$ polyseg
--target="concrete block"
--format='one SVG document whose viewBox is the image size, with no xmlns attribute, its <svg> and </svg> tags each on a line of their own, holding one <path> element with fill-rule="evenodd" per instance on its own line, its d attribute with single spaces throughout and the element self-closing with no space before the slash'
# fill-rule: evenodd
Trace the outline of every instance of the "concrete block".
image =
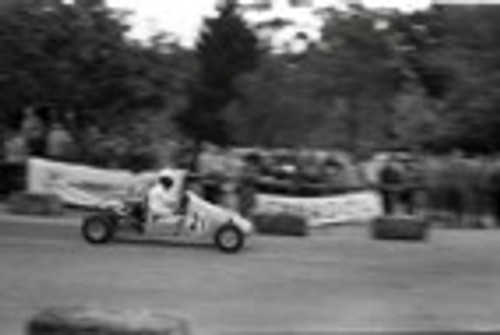
<svg viewBox="0 0 500 335">
<path fill-rule="evenodd" d="M 58 215 L 63 213 L 63 206 L 62 202 L 58 196 L 49 194 L 36 194 L 23 192 L 19 192 L 12 195 L 7 201 L 6 208 L 9 213 L 24 215 Z"/>
<path fill-rule="evenodd" d="M 430 228 L 429 221 L 414 216 L 392 215 L 387 215 L 374 220 L 371 225 L 371 231 L 372 237 L 376 239 L 397 240 L 425 240 L 428 236 Z"/>
<path fill-rule="evenodd" d="M 290 236 L 307 236 L 309 233 L 309 228 L 307 223 L 305 219 L 300 217 L 288 214 L 260 214 L 254 216 L 253 221 L 255 225 L 257 232 L 263 234 L 281 235 Z"/>
</svg>

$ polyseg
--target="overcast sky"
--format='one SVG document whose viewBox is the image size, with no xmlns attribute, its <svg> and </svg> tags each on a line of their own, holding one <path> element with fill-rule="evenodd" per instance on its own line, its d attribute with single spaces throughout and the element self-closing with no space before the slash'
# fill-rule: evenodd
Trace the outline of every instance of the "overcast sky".
<svg viewBox="0 0 500 335">
<path fill-rule="evenodd" d="M 143 37 L 161 29 L 178 35 L 183 43 L 190 44 L 196 38 L 202 17 L 213 13 L 216 0 L 112 0 L 108 0 L 111 6 L 130 10 L 135 13 L 131 18 L 134 29 L 133 35 L 137 37 Z M 369 7 L 392 6 L 396 6 L 403 9 L 408 9 L 417 8 L 429 4 L 430 0 L 364 0 L 365 5 Z M 332 0 L 333 4 L 337 0 Z"/>
<path fill-rule="evenodd" d="M 196 37 L 202 17 L 213 13 L 214 4 L 214 0 L 116 0 L 108 0 L 109 4 L 114 7 L 132 10 L 135 14 L 131 17 L 134 28 L 134 36 L 142 37 L 146 36 L 155 31 L 161 29 L 178 35 L 182 41 L 188 43 Z"/>
</svg>

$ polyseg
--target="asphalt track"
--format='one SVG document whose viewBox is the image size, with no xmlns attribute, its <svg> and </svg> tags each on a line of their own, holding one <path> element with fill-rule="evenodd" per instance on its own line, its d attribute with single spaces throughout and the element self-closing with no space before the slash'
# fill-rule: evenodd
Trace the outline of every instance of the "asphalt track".
<svg viewBox="0 0 500 335">
<path fill-rule="evenodd" d="M 33 218 L 18 218 L 1 216 L 0 221 L 0 334 L 22 335 L 24 322 L 40 309 L 49 306 L 65 306 L 86 305 L 114 309 L 152 310 L 180 315 L 190 320 L 193 334 L 241 334 L 301 332 L 314 333 L 348 331 L 424 331 L 485 330 L 500 329 L 500 230 L 434 230 L 428 243 L 374 241 L 370 238 L 366 227 L 339 227 L 318 231 L 306 238 L 280 237 L 257 237 L 243 253 L 236 255 L 225 255 L 207 247 L 172 244 L 157 238 L 125 239 L 106 246 L 98 247 L 87 245 L 79 236 L 77 221 L 68 219 L 50 221 Z"/>
</svg>

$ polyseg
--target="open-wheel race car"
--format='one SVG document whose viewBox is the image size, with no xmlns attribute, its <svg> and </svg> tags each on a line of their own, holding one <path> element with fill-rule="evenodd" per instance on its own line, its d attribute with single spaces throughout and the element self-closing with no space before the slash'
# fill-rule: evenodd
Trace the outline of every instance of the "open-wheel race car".
<svg viewBox="0 0 500 335">
<path fill-rule="evenodd" d="M 206 244 L 210 243 L 223 252 L 232 253 L 240 251 L 245 245 L 253 230 L 253 223 L 234 211 L 211 203 L 190 191 L 184 191 L 181 197 L 176 215 L 171 219 L 176 221 L 172 224 L 162 224 L 151 219 L 145 201 L 115 201 L 104 205 L 95 212 L 85 217 L 81 227 L 81 232 L 85 240 L 93 244 L 103 244 L 111 241 L 119 231 L 130 231 L 139 234 L 154 234 L 161 237 L 165 237 L 168 241 Z"/>
</svg>

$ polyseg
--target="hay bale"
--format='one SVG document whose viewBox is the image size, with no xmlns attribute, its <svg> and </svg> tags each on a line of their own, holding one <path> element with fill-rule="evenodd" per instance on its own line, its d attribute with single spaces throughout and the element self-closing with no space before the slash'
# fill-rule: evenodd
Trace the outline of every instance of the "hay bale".
<svg viewBox="0 0 500 335">
<path fill-rule="evenodd" d="M 23 192 L 19 192 L 12 195 L 7 201 L 6 208 L 9 213 L 24 215 L 58 215 L 63 213 L 63 206 L 62 202 L 58 196 L 50 194 L 36 194 Z"/>
<path fill-rule="evenodd" d="M 385 216 L 378 218 L 371 223 L 371 231 L 373 238 L 388 240 L 386 239 L 403 240 L 425 240 L 428 236 L 430 225 L 428 221 L 423 219 L 411 216 L 393 215 L 389 216 Z"/>
<path fill-rule="evenodd" d="M 258 233 L 266 234 L 290 236 L 307 236 L 309 233 L 309 228 L 307 223 L 305 219 L 301 217 L 295 215 L 287 214 L 259 214 L 255 216 L 253 221 L 255 226 Z"/>
<path fill-rule="evenodd" d="M 189 330 L 186 321 L 180 318 L 169 315 L 153 313 L 150 311 L 138 310 L 114 311 L 81 307 L 72 307 L 70 308 L 51 308 L 43 310 L 34 316 L 28 323 L 26 329 L 27 335 L 137 335 L 145 334 L 152 335 L 189 335 Z"/>
</svg>

